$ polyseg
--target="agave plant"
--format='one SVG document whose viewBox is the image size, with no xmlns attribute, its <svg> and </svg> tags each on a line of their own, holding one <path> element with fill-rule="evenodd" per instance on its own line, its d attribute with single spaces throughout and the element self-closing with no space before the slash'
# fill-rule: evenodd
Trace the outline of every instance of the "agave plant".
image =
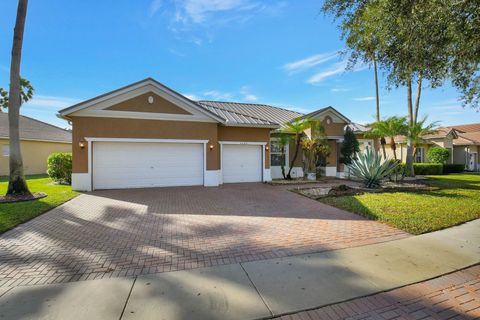
<svg viewBox="0 0 480 320">
<path fill-rule="evenodd" d="M 398 161 L 393 161 L 389 159 L 383 159 L 379 153 L 367 147 L 364 153 L 358 154 L 356 159 L 349 165 L 347 166 L 350 170 L 350 174 L 355 178 L 359 179 L 368 188 L 375 188 L 379 187 L 383 179 L 391 175 L 398 165 Z"/>
</svg>

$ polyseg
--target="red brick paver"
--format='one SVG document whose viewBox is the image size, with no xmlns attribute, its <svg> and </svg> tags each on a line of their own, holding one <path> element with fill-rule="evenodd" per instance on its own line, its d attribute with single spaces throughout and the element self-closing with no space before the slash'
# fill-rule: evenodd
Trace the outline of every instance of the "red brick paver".
<svg viewBox="0 0 480 320">
<path fill-rule="evenodd" d="M 338 319 L 365 320 L 408 319 L 408 320 L 433 319 L 443 320 L 448 319 L 480 319 L 480 265 L 424 282 L 385 292 L 317 309 L 280 317 L 279 320 L 334 320 Z"/>
<path fill-rule="evenodd" d="M 286 187 L 276 187 L 260 184 L 243 184 L 239 185 L 227 185 L 217 188 L 191 187 L 101 191 L 83 195 L 0 236 L 0 286 L 12 286 L 62 282 L 163 272 L 265 259 L 342 248 L 400 238 L 409 236 L 394 228 L 333 208 L 286 190 Z"/>
</svg>

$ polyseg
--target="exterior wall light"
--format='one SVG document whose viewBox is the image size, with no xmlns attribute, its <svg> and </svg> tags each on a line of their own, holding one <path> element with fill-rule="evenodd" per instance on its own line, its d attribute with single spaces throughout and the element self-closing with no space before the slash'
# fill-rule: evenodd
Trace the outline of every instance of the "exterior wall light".
<svg viewBox="0 0 480 320">
<path fill-rule="evenodd" d="M 265 148 L 266 151 L 270 150 L 269 149 L 269 145 L 266 145 Z"/>
<path fill-rule="evenodd" d="M 83 140 L 82 139 L 79 143 L 79 147 L 83 149 L 85 146 L 86 142 Z"/>
<path fill-rule="evenodd" d="M 210 144 L 209 147 L 210 150 L 213 150 L 214 146 L 213 144 Z"/>
</svg>

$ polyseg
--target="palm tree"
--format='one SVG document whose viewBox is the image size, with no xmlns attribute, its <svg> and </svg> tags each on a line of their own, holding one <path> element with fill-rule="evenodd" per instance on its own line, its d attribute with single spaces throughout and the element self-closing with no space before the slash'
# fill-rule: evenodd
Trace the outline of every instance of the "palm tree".
<svg viewBox="0 0 480 320">
<path fill-rule="evenodd" d="M 20 149 L 19 126 L 19 111 L 21 104 L 21 82 L 20 73 L 21 57 L 25 24 L 28 2 L 28 0 L 19 0 L 17 11 L 16 21 L 14 31 L 11 62 L 10 73 L 10 83 L 8 103 L 10 152 L 9 163 L 10 168 L 9 181 L 7 195 L 21 195 L 30 194 L 24 175 L 23 163 Z"/>
<path fill-rule="evenodd" d="M 369 125 L 371 129 L 367 134 L 371 136 L 382 137 L 388 137 L 390 140 L 390 146 L 392 150 L 394 155 L 394 159 L 397 160 L 396 147 L 396 143 L 395 138 L 399 135 L 407 135 L 408 131 L 407 118 L 405 117 L 392 116 L 384 120 L 377 121 Z"/>
<path fill-rule="evenodd" d="M 284 155 L 285 153 L 285 147 L 289 144 L 290 138 L 290 136 L 289 135 L 282 132 L 279 136 L 279 143 L 281 150 L 281 154 Z M 282 162 L 281 167 L 281 172 L 284 179 L 286 179 L 285 168 L 285 162 Z"/>
<path fill-rule="evenodd" d="M 312 176 L 316 178 L 317 165 L 319 157 L 327 156 L 330 151 L 327 136 L 321 122 L 318 120 L 309 120 L 309 126 L 311 130 L 310 136 L 306 136 L 302 137 L 302 147 L 304 152 L 306 163 L 306 169 L 308 174 L 309 180 Z"/>
<path fill-rule="evenodd" d="M 437 128 L 439 123 L 435 122 L 426 125 L 427 117 L 424 117 L 423 119 L 409 126 L 408 131 L 408 138 L 412 141 L 413 149 L 412 153 L 414 159 L 416 154 L 417 148 L 420 143 L 423 136 L 434 134 L 438 132 Z"/>
<path fill-rule="evenodd" d="M 292 169 L 295 162 L 298 156 L 299 151 L 301 147 L 301 140 L 303 132 L 310 126 L 309 122 L 305 119 L 298 119 L 286 124 L 286 126 L 282 132 L 296 135 L 295 136 L 294 140 L 295 142 L 295 152 L 293 157 L 290 162 L 290 166 L 286 177 L 289 181 L 292 179 L 291 174 Z"/>
</svg>

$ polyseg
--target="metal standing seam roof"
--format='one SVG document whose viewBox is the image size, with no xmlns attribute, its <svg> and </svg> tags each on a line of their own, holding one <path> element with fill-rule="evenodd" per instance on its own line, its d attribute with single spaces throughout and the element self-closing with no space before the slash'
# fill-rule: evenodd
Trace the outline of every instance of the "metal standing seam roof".
<svg viewBox="0 0 480 320">
<path fill-rule="evenodd" d="M 268 105 L 231 102 L 209 101 L 197 101 L 197 104 L 212 112 L 213 112 L 229 121 L 240 124 L 271 125 L 281 125 L 304 115 L 294 111 Z"/>
<path fill-rule="evenodd" d="M 280 124 L 272 122 L 266 120 L 253 117 L 242 114 L 236 112 L 228 111 L 218 108 L 212 106 L 202 105 L 202 107 L 224 119 L 227 125 L 231 124 L 233 125 L 237 124 L 238 125 L 255 125 L 259 126 L 278 127 Z"/>
<path fill-rule="evenodd" d="M 42 141 L 65 142 L 71 143 L 72 139 L 72 135 L 71 131 L 63 129 L 41 121 L 21 115 L 19 119 L 20 139 L 23 140 L 37 140 Z M 9 125 L 8 114 L 0 111 L 0 138 L 9 138 Z"/>
</svg>

